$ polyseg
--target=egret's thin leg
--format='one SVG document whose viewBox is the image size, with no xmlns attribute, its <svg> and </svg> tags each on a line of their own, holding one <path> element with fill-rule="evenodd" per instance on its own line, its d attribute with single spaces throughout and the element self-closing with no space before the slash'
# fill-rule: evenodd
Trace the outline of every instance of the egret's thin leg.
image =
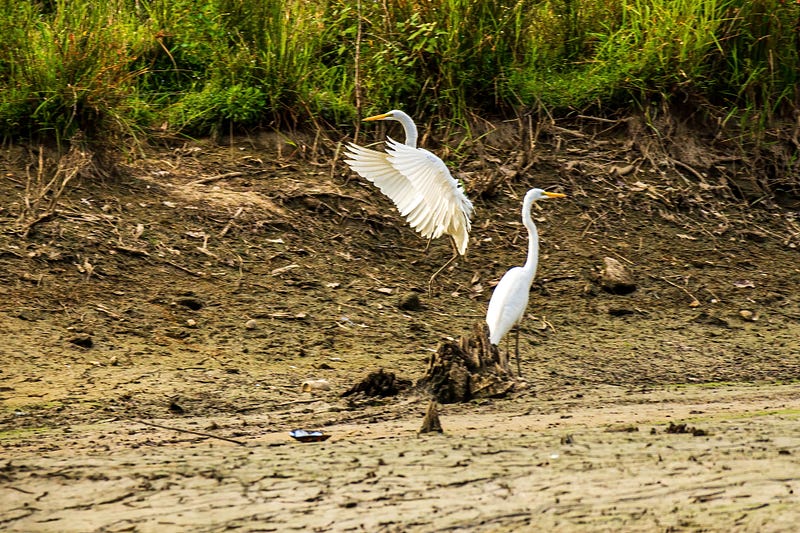
<svg viewBox="0 0 800 533">
<path fill-rule="evenodd" d="M 457 259 L 458 253 L 456 252 L 449 260 L 432 275 L 429 281 L 429 293 L 433 294 L 432 288 L 434 279 L 444 270 Z"/>
<path fill-rule="evenodd" d="M 453 256 L 441 267 L 432 275 L 429 281 L 429 294 L 433 294 L 432 288 L 434 279 L 444 270 L 458 258 L 459 254 L 458 250 L 456 246 L 455 241 L 451 235 L 451 243 L 453 247 Z"/>
<path fill-rule="evenodd" d="M 519 326 L 515 326 L 516 334 L 516 349 L 515 347 L 517 365 L 518 373 L 518 377 L 520 378 L 522 377 L 521 370 L 520 360 L 519 347 Z"/>
<path fill-rule="evenodd" d="M 505 338 L 506 357 L 505 360 L 505 370 L 510 374 L 511 374 L 510 365 L 510 354 L 509 335 L 506 335 Z"/>
</svg>

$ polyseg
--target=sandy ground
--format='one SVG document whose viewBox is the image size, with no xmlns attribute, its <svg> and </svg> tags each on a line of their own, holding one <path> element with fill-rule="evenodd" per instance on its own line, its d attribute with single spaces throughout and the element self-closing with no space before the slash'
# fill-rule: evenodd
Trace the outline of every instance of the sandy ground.
<svg viewBox="0 0 800 533">
<path fill-rule="evenodd" d="M 320 443 L 293 442 L 285 431 L 270 433 L 270 416 L 248 416 L 238 444 L 139 424 L 130 420 L 111 420 L 28 437 L 57 444 L 40 453 L 11 453 L 2 466 L 2 519 L 8 531 L 217 531 L 233 529 L 250 531 L 792 531 L 800 517 L 800 477 L 796 460 L 800 450 L 800 387 L 793 385 L 755 386 L 675 387 L 638 391 L 609 387 L 502 405 L 444 406 L 440 414 L 445 433 L 418 435 L 419 419 L 408 416 L 389 421 L 340 424 L 325 427 L 331 439 Z M 196 423 L 152 420 L 183 429 L 199 429 Z M 684 432 L 670 433 L 669 424 L 688 424 Z M 232 420 L 221 419 L 214 427 L 225 428 Z"/>
</svg>

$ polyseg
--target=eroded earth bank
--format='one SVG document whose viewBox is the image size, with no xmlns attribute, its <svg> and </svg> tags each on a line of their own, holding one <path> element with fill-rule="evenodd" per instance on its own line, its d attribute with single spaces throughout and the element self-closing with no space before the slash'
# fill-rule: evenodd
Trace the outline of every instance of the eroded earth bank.
<svg viewBox="0 0 800 533">
<path fill-rule="evenodd" d="M 468 255 L 443 274 L 429 295 L 427 279 L 451 254 L 448 241 L 423 242 L 374 188 L 348 172 L 337 156 L 299 157 L 267 135 L 237 139 L 232 147 L 199 142 L 158 149 L 121 166 L 121 175 L 89 179 L 77 173 L 51 209 L 34 151 L 4 149 L 0 217 L 0 392 L 1 398 L 0 527 L 6 531 L 656 531 L 793 531 L 800 519 L 800 298 L 798 202 L 790 196 L 770 200 L 737 162 L 709 153 L 650 152 L 624 135 L 599 137 L 582 130 L 554 127 L 543 133 L 533 153 L 493 148 L 491 135 L 465 159 L 434 145 L 467 185 L 476 207 Z M 493 286 L 508 267 L 524 262 L 526 235 L 518 217 L 522 194 L 533 185 L 569 195 L 534 207 L 543 252 L 521 336 L 523 380 L 507 397 L 440 406 L 443 434 L 417 435 L 429 398 L 412 387 L 386 398 L 341 394 L 378 368 L 412 383 L 422 377 L 439 342 L 466 334 L 483 317 Z M 637 290 L 623 296 L 605 292 L 597 281 L 606 257 L 614 258 L 634 275 Z M 331 435 L 325 442 L 298 443 L 288 435 L 294 428 L 320 429 Z M 302 391 L 307 380 L 325 380 L 330 388 Z"/>
</svg>

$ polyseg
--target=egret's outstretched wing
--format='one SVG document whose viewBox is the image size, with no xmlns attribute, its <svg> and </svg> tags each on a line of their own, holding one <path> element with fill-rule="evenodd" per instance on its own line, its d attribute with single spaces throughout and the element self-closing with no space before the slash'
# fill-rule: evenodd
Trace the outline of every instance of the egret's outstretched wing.
<svg viewBox="0 0 800 533">
<path fill-rule="evenodd" d="M 414 229 L 426 238 L 437 238 L 444 234 L 452 234 L 460 254 L 465 254 L 473 206 L 458 183 L 451 175 L 443 161 L 429 151 L 405 145 L 389 138 L 387 142 L 387 152 L 383 153 L 350 144 L 346 163 L 356 172 L 373 183 L 394 202 L 400 212 Z"/>
<path fill-rule="evenodd" d="M 408 219 L 409 223 L 423 235 L 435 238 L 445 234 L 452 234 L 460 254 L 464 254 L 467 248 L 471 214 L 473 207 L 459 184 L 451 175 L 447 167 L 441 159 L 425 149 L 411 147 L 388 138 L 387 143 L 388 161 L 397 171 L 407 178 L 414 188 L 420 193 L 423 203 Z"/>
<path fill-rule="evenodd" d="M 423 203 L 423 199 L 410 180 L 393 167 L 389 161 L 386 153 L 380 152 L 349 143 L 346 155 L 349 157 L 345 161 L 354 171 L 378 187 L 382 193 L 389 197 L 403 216 L 407 217 L 414 212 Z"/>
</svg>

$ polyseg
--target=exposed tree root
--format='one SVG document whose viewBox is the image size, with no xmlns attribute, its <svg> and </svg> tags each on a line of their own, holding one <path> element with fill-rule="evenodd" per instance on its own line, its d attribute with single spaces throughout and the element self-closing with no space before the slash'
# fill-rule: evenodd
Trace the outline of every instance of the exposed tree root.
<svg viewBox="0 0 800 533">
<path fill-rule="evenodd" d="M 504 396 L 514 389 L 516 383 L 511 374 L 506 357 L 494 346 L 489 343 L 488 328 L 484 322 L 474 324 L 471 335 L 461 338 L 457 341 L 443 342 L 431 359 L 426 375 L 417 384 L 418 388 L 430 391 L 434 399 L 441 403 L 465 402 L 478 398 L 491 398 Z"/>
</svg>

